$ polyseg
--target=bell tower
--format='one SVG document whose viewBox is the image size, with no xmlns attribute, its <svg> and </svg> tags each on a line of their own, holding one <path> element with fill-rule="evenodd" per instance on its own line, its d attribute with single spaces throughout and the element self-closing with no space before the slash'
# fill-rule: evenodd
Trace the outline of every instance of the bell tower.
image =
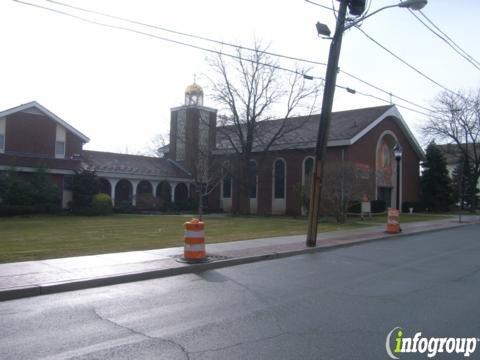
<svg viewBox="0 0 480 360">
<path fill-rule="evenodd" d="M 171 108 L 169 158 L 180 163 L 190 172 L 195 176 L 199 165 L 204 161 L 215 147 L 216 135 L 216 122 L 217 110 L 215 109 L 203 106 L 204 95 L 203 90 L 196 82 L 186 87 L 185 94 L 185 102 L 183 106 Z"/>
</svg>

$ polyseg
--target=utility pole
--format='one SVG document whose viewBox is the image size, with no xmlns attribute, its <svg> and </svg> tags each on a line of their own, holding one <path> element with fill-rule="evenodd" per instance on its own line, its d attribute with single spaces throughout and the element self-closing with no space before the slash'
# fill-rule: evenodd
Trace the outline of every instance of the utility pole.
<svg viewBox="0 0 480 360">
<path fill-rule="evenodd" d="M 321 197 L 323 172 L 330 125 L 332 108 L 336 84 L 336 79 L 338 71 L 338 65 L 345 23 L 347 7 L 350 0 L 340 0 L 335 33 L 330 46 L 328 62 L 326 73 L 320 121 L 315 152 L 315 159 L 313 175 L 313 180 L 311 189 L 308 222 L 308 229 L 306 243 L 308 247 L 316 247 L 318 216 Z"/>
</svg>

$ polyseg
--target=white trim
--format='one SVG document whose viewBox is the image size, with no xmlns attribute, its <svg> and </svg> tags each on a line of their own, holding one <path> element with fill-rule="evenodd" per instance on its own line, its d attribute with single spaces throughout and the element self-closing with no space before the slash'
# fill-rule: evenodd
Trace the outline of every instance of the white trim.
<svg viewBox="0 0 480 360">
<path fill-rule="evenodd" d="M 0 112 L 0 117 L 5 117 L 12 114 L 19 112 L 25 111 L 32 108 L 36 108 L 44 114 L 49 117 L 55 121 L 60 125 L 64 127 L 74 134 L 86 143 L 91 140 L 85 135 L 70 125 L 65 121 L 41 105 L 35 101 L 33 101 L 28 103 L 20 105 L 16 107 L 9 109 Z"/>
<path fill-rule="evenodd" d="M 360 139 L 365 135 L 371 130 L 388 117 L 393 117 L 398 123 L 415 151 L 421 160 L 425 159 L 425 154 L 423 150 L 410 130 L 396 106 L 392 106 L 384 113 L 374 121 L 371 123 L 356 135 L 349 140 L 347 140 L 345 145 L 352 145 Z"/>
<path fill-rule="evenodd" d="M 191 179 L 189 179 L 170 177 L 166 178 L 164 177 L 147 175 L 116 172 L 96 171 L 97 176 L 102 177 L 106 177 L 118 179 L 141 180 L 157 181 L 178 182 L 192 183 L 195 182 Z"/>
</svg>

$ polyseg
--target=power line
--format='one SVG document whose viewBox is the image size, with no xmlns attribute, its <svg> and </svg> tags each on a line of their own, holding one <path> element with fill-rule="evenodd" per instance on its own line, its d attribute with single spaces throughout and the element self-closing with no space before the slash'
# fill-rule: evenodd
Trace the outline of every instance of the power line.
<svg viewBox="0 0 480 360">
<path fill-rule="evenodd" d="M 137 25 L 145 26 L 151 28 L 205 41 L 222 45 L 224 45 L 239 49 L 251 51 L 259 51 L 257 49 L 246 47 L 228 42 L 221 41 L 172 29 L 161 26 L 149 24 L 127 18 L 117 16 L 97 11 L 79 7 L 53 0 L 45 0 L 45 1 L 66 7 L 85 12 L 106 17 L 131 23 Z M 340 70 L 344 74 L 362 83 L 388 95 L 430 112 L 432 110 L 394 94 L 381 88 L 346 71 Z M 316 65 L 326 66 L 328 64 L 321 62 L 302 58 L 261 50 L 265 54 L 285 59 L 303 62 Z M 334 11 L 336 10 L 309 0 L 305 0 L 306 2 Z"/>
<path fill-rule="evenodd" d="M 421 11 L 420 10 L 421 15 L 435 28 L 446 38 L 461 51 L 470 59 L 476 63 L 476 64 L 480 65 L 480 62 L 476 60 L 473 56 L 470 55 L 464 50 L 450 37 L 444 32 L 431 20 Z"/>
<path fill-rule="evenodd" d="M 81 21 L 100 26 L 134 33 L 154 38 L 184 46 L 190 47 L 199 50 L 244 61 L 250 62 L 284 71 L 299 75 L 310 80 L 316 79 L 324 81 L 324 78 L 317 76 L 311 76 L 296 70 L 291 69 L 273 64 L 259 62 L 254 60 L 208 48 L 160 36 L 150 33 L 126 27 L 118 25 L 108 24 L 93 20 L 67 12 L 20 0 L 12 0 L 12 1 L 26 5 L 38 8 L 76 19 Z M 259 53 L 264 53 L 263 51 L 255 50 Z"/>
<path fill-rule="evenodd" d="M 480 70 L 480 67 L 473 61 L 466 55 L 462 52 L 463 51 L 460 47 L 460 50 L 458 49 L 443 36 L 438 33 L 428 25 L 421 19 L 410 9 L 409 8 L 410 13 L 422 24 L 431 32 L 445 43 L 458 54 L 470 63 L 478 70 Z M 424 14 L 423 16 L 429 21 L 433 24 Z"/>
<path fill-rule="evenodd" d="M 460 95 L 441 84 L 430 77 L 397 55 L 380 43 L 374 39 L 369 35 L 362 29 L 359 27 L 354 27 L 358 30 L 366 37 L 371 41 L 394 57 L 401 62 L 413 70 L 420 75 L 436 85 L 440 87 L 446 91 L 454 94 L 458 96 L 460 96 Z"/>
<path fill-rule="evenodd" d="M 325 9 L 329 10 L 333 10 L 335 12 L 336 10 L 334 8 L 326 6 L 310 0 L 305 0 L 305 2 L 312 4 Z"/>
<path fill-rule="evenodd" d="M 123 17 L 113 15 L 106 13 L 84 8 L 79 7 L 53 0 L 43 0 L 51 3 L 80 11 L 119 20 L 137 25 L 143 26 L 179 35 L 197 39 L 225 46 L 233 47 L 238 49 L 251 51 L 253 52 L 257 52 L 260 50 L 235 44 L 201 36 L 179 31 L 164 27 L 156 25 L 149 24 Z M 271 56 L 280 57 L 291 60 L 298 61 L 303 61 L 305 60 L 300 58 L 276 53 L 263 50 L 259 51 Z M 326 63 L 316 62 L 316 64 L 326 66 Z"/>
<path fill-rule="evenodd" d="M 292 69 L 272 64 L 259 62 L 254 60 L 231 54 L 207 48 L 160 36 L 150 33 L 133 29 L 127 27 L 104 23 L 73 14 L 67 12 L 20 0 L 12 0 L 21 4 L 38 8 L 76 19 L 88 23 L 100 26 L 134 33 L 173 43 L 203 51 L 213 53 L 221 56 L 225 56 L 243 61 L 250 62 L 288 72 L 302 76 L 307 79 L 313 80 L 313 79 L 325 81 L 325 78 L 318 76 L 310 76 Z M 336 85 L 336 87 L 343 89 L 352 94 L 356 94 L 377 99 L 384 102 L 390 103 L 389 101 L 373 95 L 357 91 L 345 86 L 340 85 Z M 427 114 L 417 110 L 409 108 L 399 104 L 395 104 L 399 107 L 404 108 L 417 113 L 428 116 Z M 423 108 L 422 106 L 412 103 L 407 100 L 395 96 L 401 100 L 408 102 L 418 107 Z M 433 110 L 425 108 L 428 112 Z M 383 90 L 381 90 L 388 94 L 393 95 Z M 359 80 L 363 82 L 368 83 L 362 80 Z M 353 76 L 350 73 L 349 76 Z"/>
</svg>

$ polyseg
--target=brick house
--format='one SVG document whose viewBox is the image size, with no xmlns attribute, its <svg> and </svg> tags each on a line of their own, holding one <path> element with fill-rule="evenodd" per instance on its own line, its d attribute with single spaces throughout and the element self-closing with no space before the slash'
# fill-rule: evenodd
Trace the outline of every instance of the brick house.
<svg viewBox="0 0 480 360">
<path fill-rule="evenodd" d="M 84 168 L 95 170 L 101 180 L 102 191 L 110 195 L 115 206 L 125 202 L 141 208 L 141 196 L 154 197 L 164 201 L 181 201 L 196 196 L 193 186 L 199 150 L 204 150 L 227 162 L 233 150 L 226 140 L 229 128 L 217 126 L 217 110 L 203 106 L 203 90 L 196 84 L 191 84 L 185 92 L 185 105 L 171 109 L 170 144 L 163 149 L 164 154 L 162 158 L 83 150 L 83 145 L 89 141 L 87 137 L 41 105 L 33 102 L 0 112 L 0 172 L 13 167 L 19 172 L 27 174 L 33 172 L 40 166 L 47 168 L 52 180 L 61 188 L 63 196 L 62 203 L 65 208 L 72 197 L 70 185 L 74 171 Z M 400 197 L 402 201 L 417 201 L 419 197 L 419 166 L 424 157 L 424 153 L 395 106 L 388 105 L 333 113 L 327 152 L 327 162 L 348 162 L 381 175 L 372 177 L 365 191 L 370 200 L 383 199 L 391 206 L 396 194 L 396 170 L 393 148 L 398 142 L 402 147 Z M 319 115 L 289 118 L 287 124 L 294 129 L 273 145 L 268 153 L 255 152 L 251 165 L 254 186 L 249 191 L 251 213 L 262 214 L 301 214 L 304 210 L 295 191 L 296 186 L 305 184 L 313 166 L 313 156 L 319 119 Z M 230 175 L 226 174 L 208 198 L 208 207 L 212 210 L 233 211 L 237 205 L 238 186 Z M 268 136 L 281 123 L 277 120 L 262 122 L 263 136 L 256 141 L 268 141 Z"/>
</svg>

